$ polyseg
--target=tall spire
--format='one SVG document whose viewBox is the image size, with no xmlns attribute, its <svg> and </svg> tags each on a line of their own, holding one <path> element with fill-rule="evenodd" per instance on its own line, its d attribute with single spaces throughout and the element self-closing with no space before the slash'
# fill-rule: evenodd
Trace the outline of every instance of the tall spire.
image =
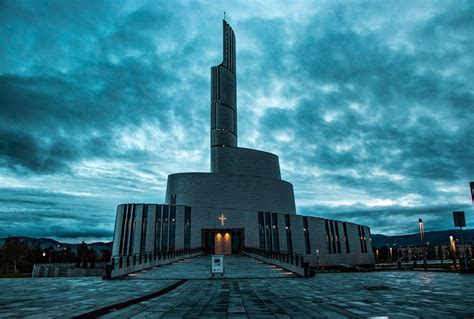
<svg viewBox="0 0 474 319">
<path fill-rule="evenodd" d="M 211 68 L 211 148 L 228 147 L 237 147 L 237 112 L 236 89 L 236 44 L 234 32 L 225 19 L 223 21 L 223 58 L 222 63 Z M 214 160 L 211 149 L 211 171 L 213 171 Z"/>
<path fill-rule="evenodd" d="M 222 65 L 227 67 L 235 76 L 236 72 L 236 68 L 235 61 L 236 63 L 235 54 L 235 35 L 232 29 L 225 19 L 223 21 L 223 60 Z"/>
</svg>

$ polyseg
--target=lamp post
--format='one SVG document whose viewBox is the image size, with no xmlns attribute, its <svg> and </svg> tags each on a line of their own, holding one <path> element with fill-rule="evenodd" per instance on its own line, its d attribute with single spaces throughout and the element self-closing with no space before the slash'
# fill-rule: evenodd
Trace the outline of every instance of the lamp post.
<svg viewBox="0 0 474 319">
<path fill-rule="evenodd" d="M 452 255 L 453 263 L 455 263 L 456 259 L 456 248 L 454 239 L 452 235 L 448 238 L 450 238 L 450 247 Z"/>
<path fill-rule="evenodd" d="M 422 256 L 423 260 L 426 259 L 425 255 L 424 238 L 424 225 L 422 220 L 420 217 L 419 222 L 419 224 L 420 236 L 422 248 Z"/>
<path fill-rule="evenodd" d="M 456 227 L 460 227 L 461 235 L 461 245 L 463 246 L 464 250 L 463 256 L 464 262 L 464 269 L 468 269 L 467 264 L 466 252 L 466 248 L 464 245 L 463 231 L 463 227 L 466 227 L 466 224 L 464 212 L 459 211 L 457 212 L 453 212 L 453 215 L 454 223 Z"/>
<path fill-rule="evenodd" d="M 316 268 L 318 271 L 319 267 L 319 249 L 316 249 Z"/>
</svg>

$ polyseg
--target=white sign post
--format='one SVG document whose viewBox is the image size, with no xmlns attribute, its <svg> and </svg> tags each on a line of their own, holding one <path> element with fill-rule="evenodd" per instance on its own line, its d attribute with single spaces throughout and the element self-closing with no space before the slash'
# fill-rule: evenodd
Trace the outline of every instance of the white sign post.
<svg viewBox="0 0 474 319">
<path fill-rule="evenodd" d="M 211 271 L 213 278 L 215 274 L 219 274 L 220 272 L 221 277 L 223 276 L 224 272 L 224 256 L 222 255 L 212 255 L 211 258 Z"/>
</svg>

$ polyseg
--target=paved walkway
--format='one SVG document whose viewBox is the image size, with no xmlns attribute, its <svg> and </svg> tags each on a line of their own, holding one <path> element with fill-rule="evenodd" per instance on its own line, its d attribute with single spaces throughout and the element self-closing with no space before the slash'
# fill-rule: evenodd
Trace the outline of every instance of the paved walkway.
<svg viewBox="0 0 474 319">
<path fill-rule="evenodd" d="M 156 291 L 176 282 L 175 280 L 149 281 L 142 281 L 138 287 L 132 280 L 120 280 L 108 281 L 95 277 L 85 277 L 81 278 L 31 278 L 9 279 L 0 279 L 0 318 L 11 317 L 25 317 L 30 316 L 38 318 L 59 317 L 70 317 L 134 298 Z"/>
<path fill-rule="evenodd" d="M 283 270 L 276 270 L 247 257 L 226 256 L 228 279 L 207 279 L 209 272 L 207 268 L 210 256 L 193 259 L 130 276 L 123 280 L 107 281 L 87 278 L 75 279 L 53 278 L 29 279 L 0 279 L 0 317 L 19 316 L 30 316 L 39 318 L 58 317 L 69 317 L 158 291 L 176 282 L 178 278 L 187 277 L 187 281 L 175 289 L 158 297 L 131 305 L 103 316 L 117 318 L 176 318 L 180 317 L 237 318 L 307 318 L 311 317 L 328 318 L 358 318 L 371 317 L 412 318 L 417 317 L 434 318 L 474 318 L 474 276 L 431 272 L 409 272 L 331 273 L 318 275 L 309 279 L 287 276 Z"/>
<path fill-rule="evenodd" d="M 140 318 L 212 317 L 217 318 L 267 318 L 284 317 L 308 318 L 312 317 L 325 318 L 353 318 L 376 317 L 405 318 L 474 318 L 474 277 L 448 273 L 420 272 L 372 272 L 370 273 L 342 273 L 322 274 L 310 279 L 298 278 L 280 279 L 214 280 L 191 280 L 167 295 L 132 306 L 115 313 L 111 317 L 128 318 L 136 315 Z"/>
<path fill-rule="evenodd" d="M 211 276 L 211 256 L 202 256 L 196 258 L 186 259 L 173 264 L 155 268 L 151 270 L 137 273 L 130 277 L 134 279 L 209 279 Z M 250 257 L 234 255 L 224 256 L 224 261 L 225 271 L 224 278 L 245 279 L 265 278 L 288 277 L 297 277 L 294 274 L 279 267 L 267 264 Z M 217 278 L 221 277 L 219 274 Z"/>
</svg>

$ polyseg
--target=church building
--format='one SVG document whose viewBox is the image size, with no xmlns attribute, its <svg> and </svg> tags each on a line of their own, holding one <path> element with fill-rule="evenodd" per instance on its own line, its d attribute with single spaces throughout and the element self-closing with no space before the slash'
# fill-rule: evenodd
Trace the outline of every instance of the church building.
<svg viewBox="0 0 474 319">
<path fill-rule="evenodd" d="M 297 214 L 292 183 L 281 179 L 278 155 L 262 151 L 238 147 L 236 76 L 236 41 L 234 31 L 224 19 L 223 24 L 223 63 L 211 68 L 211 96 L 210 151 L 211 163 L 210 172 L 180 173 L 169 175 L 167 185 L 165 202 L 161 204 L 137 203 L 120 204 L 117 210 L 113 243 L 111 270 L 111 278 L 163 264 L 166 260 L 173 261 L 199 254 L 234 254 L 245 253 L 263 256 L 269 260 L 276 260 L 275 264 L 294 263 L 294 258 L 309 267 L 327 267 L 341 265 L 374 265 L 369 227 L 348 222 L 301 215 Z"/>
</svg>

